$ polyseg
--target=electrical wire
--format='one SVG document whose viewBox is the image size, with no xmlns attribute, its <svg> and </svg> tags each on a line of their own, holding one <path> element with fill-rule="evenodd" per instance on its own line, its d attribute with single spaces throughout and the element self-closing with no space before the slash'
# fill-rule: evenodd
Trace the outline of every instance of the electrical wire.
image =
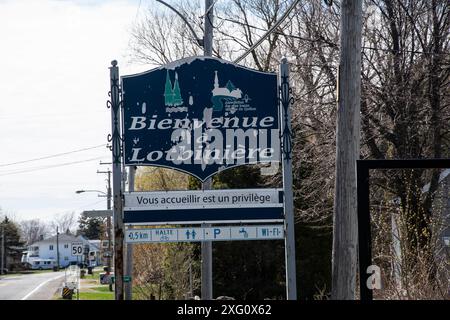
<svg viewBox="0 0 450 320">
<path fill-rule="evenodd" d="M 235 20 L 227 18 L 222 17 L 215 15 L 216 18 L 226 21 L 244 26 L 255 29 L 260 31 L 267 32 L 268 30 L 259 27 Z M 306 41 L 315 42 L 319 41 L 319 39 L 312 39 L 306 38 L 299 36 L 286 34 L 282 32 L 277 31 L 273 31 L 273 33 L 278 34 L 284 36 L 293 38 Z"/>
<path fill-rule="evenodd" d="M 269 32 L 270 30 L 265 29 L 252 25 L 236 20 L 215 15 L 216 18 L 226 21 L 244 26 L 265 32 Z M 313 42 L 318 42 L 325 40 L 320 38 L 316 39 L 306 38 L 300 36 L 287 34 L 277 31 L 272 31 L 273 33 L 281 35 L 287 37 L 297 39 L 304 41 Z M 420 54 L 441 55 L 450 55 L 450 52 L 441 52 L 439 53 L 411 50 L 406 49 L 398 51 L 398 53 L 415 53 Z M 367 50 L 386 52 L 391 52 L 394 50 L 390 49 L 376 48 L 368 46 L 363 46 L 360 48 Z M 331 47 L 339 47 L 338 44 L 328 41 L 324 42 Z"/>
<path fill-rule="evenodd" d="M 0 164 L 0 167 L 12 166 L 13 165 L 31 162 L 47 159 L 61 156 L 75 153 L 90 150 L 95 149 L 101 147 L 106 147 L 106 144 L 102 144 L 96 146 L 84 148 L 72 151 L 61 153 L 51 155 L 38 158 L 37 158 L 26 160 L 10 163 L 4 164 Z"/>
<path fill-rule="evenodd" d="M 17 171 L 1 174 L 0 175 L 1 176 L 5 176 L 19 174 L 24 173 L 33 172 L 41 170 L 54 168 L 66 166 L 76 164 L 88 162 L 96 160 L 99 160 L 104 158 L 104 156 L 100 156 L 102 157 L 97 157 L 83 160 L 70 162 L 52 165 L 38 167 Z"/>
<path fill-rule="evenodd" d="M 43 117 L 47 118 L 52 117 L 62 117 L 73 116 L 84 115 L 87 113 L 83 112 L 71 112 L 57 113 L 53 112 L 51 113 L 27 114 L 15 114 L 3 116 L 0 116 L 0 120 L 10 120 L 19 119 L 17 118 L 23 119 L 38 118 Z M 91 109 L 90 113 L 104 113 L 104 111 L 100 110 L 92 111 Z"/>
<path fill-rule="evenodd" d="M 291 5 L 276 23 L 254 44 L 242 55 L 234 61 L 234 63 L 238 63 L 241 61 L 265 40 L 273 31 L 281 25 L 281 24 L 288 16 L 295 7 L 300 1 L 301 0 L 295 0 Z"/>
<path fill-rule="evenodd" d="M 203 45 L 202 39 L 198 37 L 195 31 L 191 25 L 190 25 L 188 20 L 177 10 L 166 2 L 162 0 L 155 0 L 158 2 L 166 6 L 177 14 L 185 23 L 190 30 L 197 42 L 200 46 L 204 46 Z"/>
<path fill-rule="evenodd" d="M 209 7 L 204 14 L 199 17 L 201 19 L 202 19 L 207 15 L 208 15 L 210 11 L 214 6 L 218 0 L 214 0 L 212 4 Z"/>
</svg>

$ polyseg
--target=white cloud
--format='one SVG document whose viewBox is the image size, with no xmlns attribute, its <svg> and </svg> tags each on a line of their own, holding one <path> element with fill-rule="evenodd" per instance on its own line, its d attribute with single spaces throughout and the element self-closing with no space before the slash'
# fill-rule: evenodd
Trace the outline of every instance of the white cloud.
<svg viewBox="0 0 450 320">
<path fill-rule="evenodd" d="M 99 160 L 56 168 L 12 175 L 4 174 L 42 166 L 72 162 L 101 157 L 106 162 L 111 158 L 110 153 L 105 147 L 41 161 L 6 167 L 1 165 L 106 143 L 106 138 L 110 130 L 110 112 L 106 107 L 107 93 L 109 89 L 109 72 L 110 60 L 118 59 L 121 75 L 142 71 L 126 63 L 129 29 L 136 15 L 139 1 L 94 1 L 11 0 L 0 2 L 0 89 L 2 93 L 0 106 L 0 206 L 3 210 L 15 212 L 18 219 L 43 218 L 55 213 L 78 210 L 78 207 L 101 200 L 94 194 L 84 196 L 73 193 L 78 188 L 105 190 L 104 176 L 96 174 L 96 169 L 107 169 L 99 166 Z M 101 209 L 105 204 L 99 204 Z"/>
</svg>

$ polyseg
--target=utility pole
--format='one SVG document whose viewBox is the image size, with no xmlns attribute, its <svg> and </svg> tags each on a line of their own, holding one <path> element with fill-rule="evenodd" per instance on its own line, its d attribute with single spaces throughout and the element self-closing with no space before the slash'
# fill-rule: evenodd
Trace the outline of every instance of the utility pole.
<svg viewBox="0 0 450 320">
<path fill-rule="evenodd" d="M 132 300 L 132 290 L 133 268 L 133 244 L 131 243 L 126 243 L 126 253 L 125 274 L 129 276 L 130 278 L 129 282 L 125 282 L 125 300 Z M 134 189 L 135 175 L 136 167 L 134 166 L 129 166 L 129 170 L 128 191 L 133 193 Z"/>
<path fill-rule="evenodd" d="M 4 242 L 5 236 L 4 229 L 4 225 L 2 225 L 2 240 L 1 245 L 2 249 L 1 254 L 1 265 L 0 274 L 2 274 L 4 273 L 5 253 L 5 240 Z"/>
<path fill-rule="evenodd" d="M 358 243 L 357 232 L 356 160 L 359 159 L 360 133 L 361 55 L 362 9 L 362 0 L 342 0 L 341 5 L 340 36 L 340 57 L 338 73 L 338 83 L 336 145 L 335 191 L 334 204 L 333 231 L 332 274 L 332 299 L 345 300 L 355 299 L 355 292 L 357 265 L 357 247 Z M 366 270 L 360 270 L 361 275 Z"/>
<path fill-rule="evenodd" d="M 56 230 L 57 234 L 56 235 L 56 242 L 57 258 L 57 269 L 59 270 L 60 265 L 59 258 L 59 229 L 57 225 Z"/>
<path fill-rule="evenodd" d="M 201 294 L 202 300 L 210 300 L 213 298 L 212 275 L 212 241 L 205 241 L 201 243 Z M 214 0 L 205 0 L 204 31 L 204 56 L 212 56 L 213 40 L 213 12 Z M 212 189 L 212 178 L 208 178 L 202 185 L 202 189 L 205 190 Z M 208 224 L 204 224 L 201 226 L 206 227 L 211 226 Z"/>
<path fill-rule="evenodd" d="M 111 216 L 107 215 L 107 229 L 108 247 L 108 251 L 107 262 L 108 272 L 112 271 L 111 270 L 112 264 L 111 262 L 112 250 L 111 223 Z M 112 195 L 111 188 L 111 172 L 110 170 L 106 171 L 98 171 L 97 169 L 97 173 L 105 173 L 108 175 L 107 182 L 108 183 L 107 188 L 107 210 L 111 210 L 111 199 Z"/>
<path fill-rule="evenodd" d="M 205 10 L 204 23 L 205 27 L 204 32 L 204 39 L 203 43 L 204 47 L 204 56 L 212 56 L 213 46 L 213 20 L 214 16 L 213 14 L 214 0 L 205 0 Z"/>
<path fill-rule="evenodd" d="M 113 207 L 114 229 L 114 265 L 115 287 L 115 300 L 124 300 L 123 279 L 123 269 L 124 259 L 123 244 L 124 240 L 123 221 L 123 204 L 122 181 L 122 169 L 121 165 L 122 151 L 120 120 L 121 111 L 120 106 L 119 71 L 117 65 L 117 60 L 111 61 L 110 74 L 110 85 L 111 85 L 109 106 L 111 110 L 111 115 L 112 125 L 110 139 L 111 139 L 112 161 L 112 175 Z"/>
</svg>

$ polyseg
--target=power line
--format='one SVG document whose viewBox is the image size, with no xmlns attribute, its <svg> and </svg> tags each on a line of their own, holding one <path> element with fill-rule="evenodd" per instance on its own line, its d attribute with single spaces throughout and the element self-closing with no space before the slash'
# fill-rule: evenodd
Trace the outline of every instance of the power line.
<svg viewBox="0 0 450 320">
<path fill-rule="evenodd" d="M 103 156 L 101 157 L 91 158 L 89 159 L 71 162 L 64 163 L 60 164 L 44 166 L 27 169 L 8 173 L 0 174 L 0 176 L 5 176 L 31 172 L 47 169 L 66 166 L 76 164 L 92 161 L 97 160 L 105 158 Z"/>
<path fill-rule="evenodd" d="M 300 1 L 301 0 L 295 0 L 291 5 L 277 22 L 254 44 L 242 55 L 234 61 L 234 63 L 238 63 L 241 61 L 265 40 L 275 29 L 279 27 L 283 21 L 287 18 L 290 13 Z"/>
<path fill-rule="evenodd" d="M 215 15 L 216 18 L 233 23 L 248 27 L 265 32 L 269 31 L 268 30 L 252 25 L 236 20 L 225 18 Z M 321 39 L 314 39 L 306 38 L 294 35 L 289 35 L 282 32 L 277 31 L 273 31 L 273 33 L 288 37 L 295 38 L 301 40 L 313 42 L 317 42 Z M 334 42 L 333 45 L 335 45 Z"/>
<path fill-rule="evenodd" d="M 213 2 L 205 12 L 205 13 L 198 18 L 202 19 L 207 15 L 208 15 L 210 11 L 214 6 L 218 0 L 214 0 Z"/>
<path fill-rule="evenodd" d="M 310 38 L 305 38 L 300 36 L 288 34 L 274 30 L 270 33 L 278 34 L 287 37 L 297 39 L 304 41 L 313 42 L 325 42 L 329 46 L 338 48 L 338 44 L 334 43 L 335 42 L 328 41 L 323 38 L 312 39 Z M 215 15 L 216 18 L 226 21 L 244 26 L 255 29 L 260 31 L 267 32 L 271 30 L 264 29 L 253 25 L 236 20 L 222 17 Z M 397 52 L 400 53 L 414 53 L 421 54 L 444 55 L 450 55 L 450 53 L 446 52 L 442 52 L 438 53 L 422 51 L 404 49 Z M 391 52 L 391 54 L 394 50 L 390 49 L 377 48 L 369 46 L 363 46 L 360 48 L 374 51 Z"/>
<path fill-rule="evenodd" d="M 84 148 L 72 151 L 56 154 L 51 155 L 38 158 L 37 158 L 26 160 L 15 162 L 14 163 L 0 164 L 0 167 L 4 167 L 13 165 L 31 162 L 41 160 L 57 157 L 74 153 L 85 151 L 97 148 L 104 146 L 106 147 L 106 145 L 105 144 L 101 144 L 96 146 Z"/>
<path fill-rule="evenodd" d="M 84 115 L 87 113 L 83 112 L 70 112 L 58 113 L 52 112 L 54 113 L 48 113 L 28 114 L 25 115 L 21 114 L 15 114 L 3 116 L 0 117 L 0 120 L 8 120 L 20 118 L 21 119 L 37 118 L 44 117 L 48 118 L 51 117 L 64 117 L 71 116 Z M 90 113 L 104 113 L 104 111 L 102 110 L 98 110 L 92 111 L 91 109 Z"/>
<path fill-rule="evenodd" d="M 435 52 L 429 52 L 412 50 L 404 49 L 405 50 L 400 50 L 396 52 L 399 53 L 414 53 L 421 54 L 440 55 L 449 55 L 450 53 L 446 52 L 437 53 Z M 393 53 L 394 50 L 392 49 L 374 48 L 375 47 L 365 46 L 360 47 L 363 49 L 377 51 L 389 52 Z"/>
</svg>

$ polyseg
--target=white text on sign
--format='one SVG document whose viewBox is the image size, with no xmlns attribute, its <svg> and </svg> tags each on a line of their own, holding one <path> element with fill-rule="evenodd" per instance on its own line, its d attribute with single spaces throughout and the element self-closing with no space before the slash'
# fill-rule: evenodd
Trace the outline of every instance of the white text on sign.
<svg viewBox="0 0 450 320">
<path fill-rule="evenodd" d="M 281 189 L 232 189 L 228 190 L 214 190 L 192 191 L 151 192 L 134 192 L 125 194 L 125 211 L 175 209 L 196 209 L 217 208 L 276 207 L 282 207 L 282 202 L 280 198 L 280 193 Z"/>
<path fill-rule="evenodd" d="M 246 240 L 271 240 L 284 238 L 284 226 L 280 224 L 275 225 L 265 225 L 213 227 L 171 228 L 132 229 L 126 230 L 125 237 L 127 243 L 165 242 L 188 242 L 211 241 L 223 241 Z"/>
</svg>

